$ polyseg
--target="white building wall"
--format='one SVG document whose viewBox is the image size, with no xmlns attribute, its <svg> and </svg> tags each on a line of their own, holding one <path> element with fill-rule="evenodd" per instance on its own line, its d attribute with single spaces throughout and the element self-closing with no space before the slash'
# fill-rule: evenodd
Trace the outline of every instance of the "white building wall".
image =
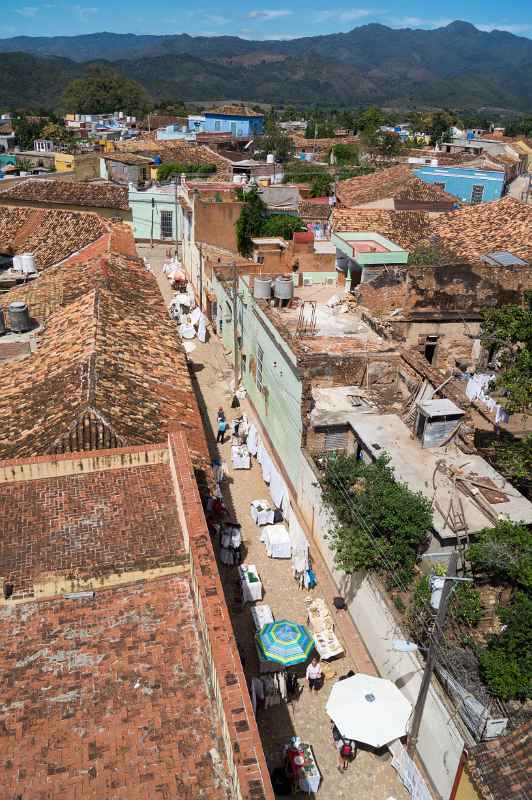
<svg viewBox="0 0 532 800">
<path fill-rule="evenodd" d="M 402 637 L 384 594 L 376 580 L 361 573 L 350 576 L 335 568 L 333 554 L 327 542 L 327 535 L 333 524 L 333 519 L 329 511 L 323 506 L 321 489 L 317 483 L 317 477 L 306 454 L 302 451 L 298 497 L 305 500 L 299 506 L 302 515 L 330 571 L 340 595 L 345 598 L 348 610 L 381 677 L 396 681 L 401 678 L 402 691 L 409 701 L 414 705 L 420 689 L 423 666 L 416 653 L 396 653 L 392 648 L 392 639 Z M 418 753 L 437 793 L 438 798 L 449 800 L 464 744 L 473 744 L 466 731 L 458 728 L 453 719 L 453 710 L 433 681 L 427 699 L 418 739 Z"/>
</svg>

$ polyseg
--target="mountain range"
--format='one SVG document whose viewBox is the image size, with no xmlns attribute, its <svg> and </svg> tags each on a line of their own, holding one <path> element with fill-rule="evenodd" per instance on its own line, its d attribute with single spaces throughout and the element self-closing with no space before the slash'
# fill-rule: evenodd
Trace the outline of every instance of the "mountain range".
<svg viewBox="0 0 532 800">
<path fill-rule="evenodd" d="M 483 32 L 468 23 L 458 21 L 433 30 L 392 29 L 377 23 L 358 27 L 349 32 L 281 41 L 254 41 L 233 37 L 195 37 L 183 34 L 161 36 L 102 33 L 68 37 L 17 37 L 0 40 L 0 106 L 57 105 L 68 80 L 84 75 L 93 64 L 105 64 L 142 84 L 154 99 L 209 100 L 238 99 L 247 101 L 347 105 L 379 104 L 413 108 L 433 106 L 476 109 L 483 108 L 529 111 L 532 107 L 532 40 L 498 30 Z"/>
</svg>

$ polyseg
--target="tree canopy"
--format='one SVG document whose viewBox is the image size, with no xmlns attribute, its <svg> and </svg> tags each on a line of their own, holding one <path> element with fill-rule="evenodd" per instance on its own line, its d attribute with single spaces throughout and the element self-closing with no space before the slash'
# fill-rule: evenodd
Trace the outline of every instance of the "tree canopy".
<svg viewBox="0 0 532 800">
<path fill-rule="evenodd" d="M 432 513 L 430 504 L 422 494 L 411 492 L 406 484 L 396 481 L 387 455 L 380 456 L 375 462 L 367 464 L 353 456 L 338 455 L 329 460 L 322 480 L 323 496 L 326 505 L 333 511 L 338 522 L 329 535 L 337 566 L 348 573 L 364 569 L 387 575 L 392 584 L 411 582 L 419 550 L 426 541 L 432 526 Z"/>
<path fill-rule="evenodd" d="M 502 520 L 495 527 L 483 529 L 478 535 L 475 542 L 471 544 L 468 550 L 468 555 L 473 571 L 478 574 L 483 574 L 496 583 L 505 583 L 532 591 L 532 538 L 525 524 L 523 524 Z"/>
<path fill-rule="evenodd" d="M 495 382 L 495 387 L 502 390 L 505 395 L 502 401 L 508 413 L 527 412 L 532 406 L 532 309 L 530 305 L 532 295 L 528 294 L 528 307 L 511 305 L 484 311 L 481 326 L 481 341 L 483 346 L 495 354 L 500 366 Z"/>
<path fill-rule="evenodd" d="M 242 197 L 244 204 L 236 224 L 236 230 L 238 251 L 244 256 L 250 256 L 252 248 L 252 243 L 251 239 L 261 233 L 266 216 L 266 206 L 259 194 L 257 187 L 252 187 L 247 191 L 242 193 Z"/>
<path fill-rule="evenodd" d="M 144 88 L 136 82 L 110 70 L 98 67 L 91 70 L 87 77 L 75 79 L 66 87 L 62 100 L 62 104 L 66 110 L 72 113 L 109 113 L 121 110 L 128 114 L 144 114 L 150 106 L 150 100 Z"/>
</svg>

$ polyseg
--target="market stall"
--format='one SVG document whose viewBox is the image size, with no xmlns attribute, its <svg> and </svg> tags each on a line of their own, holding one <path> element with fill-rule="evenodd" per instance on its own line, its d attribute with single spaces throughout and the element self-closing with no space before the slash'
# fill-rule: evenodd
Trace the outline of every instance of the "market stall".
<svg viewBox="0 0 532 800">
<path fill-rule="evenodd" d="M 255 565 L 241 565 L 239 568 L 239 575 L 241 587 L 243 603 L 254 602 L 262 599 L 262 585 Z"/>
<path fill-rule="evenodd" d="M 284 749 L 285 761 L 288 770 L 292 775 L 300 790 L 308 794 L 317 793 L 321 782 L 321 776 L 313 750 L 310 744 L 300 742 L 296 745 L 292 744 L 286 745 Z"/>
<path fill-rule="evenodd" d="M 335 634 L 334 629 L 334 624 L 330 613 L 325 601 L 321 598 L 309 599 L 307 602 L 307 618 L 309 626 L 314 635 L 317 650 L 320 656 L 324 660 L 328 660 L 343 655 L 345 651 Z"/>
<path fill-rule="evenodd" d="M 291 558 L 291 542 L 287 528 L 282 523 L 264 526 L 261 533 L 261 540 L 265 545 L 267 553 L 270 558 Z"/>
<path fill-rule="evenodd" d="M 326 711 L 344 738 L 364 743 L 379 749 L 392 741 L 406 735 L 408 723 L 412 712 L 412 705 L 392 681 L 359 673 L 334 684 L 327 702 Z"/>
<path fill-rule="evenodd" d="M 232 467 L 236 470 L 241 469 L 250 469 L 251 463 L 249 451 L 246 444 L 241 445 L 232 445 L 231 450 Z"/>
<path fill-rule="evenodd" d="M 276 515 L 275 509 L 271 507 L 271 504 L 266 500 L 260 499 L 258 500 L 253 500 L 250 505 L 250 513 L 251 517 L 257 526 L 269 525 L 274 524 L 277 520 L 275 519 Z"/>
</svg>

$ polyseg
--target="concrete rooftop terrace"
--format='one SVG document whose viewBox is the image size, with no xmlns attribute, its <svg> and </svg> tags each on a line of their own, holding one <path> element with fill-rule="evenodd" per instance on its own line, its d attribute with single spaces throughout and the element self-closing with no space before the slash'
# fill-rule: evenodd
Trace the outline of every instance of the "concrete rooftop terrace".
<svg viewBox="0 0 532 800">
<path fill-rule="evenodd" d="M 383 347 L 382 340 L 367 324 L 363 322 L 358 314 L 348 309 L 344 303 L 332 308 L 326 303 L 335 296 L 343 297 L 343 288 L 338 286 L 313 285 L 296 287 L 294 295 L 301 302 L 293 307 L 278 308 L 266 306 L 268 316 L 275 325 L 281 325 L 296 340 L 298 345 L 303 351 L 324 352 L 348 352 L 352 350 L 379 350 Z M 311 335 L 301 335 L 297 332 L 301 314 L 306 322 L 310 322 L 312 314 L 312 303 L 316 303 L 315 318 L 315 332 Z"/>
</svg>

